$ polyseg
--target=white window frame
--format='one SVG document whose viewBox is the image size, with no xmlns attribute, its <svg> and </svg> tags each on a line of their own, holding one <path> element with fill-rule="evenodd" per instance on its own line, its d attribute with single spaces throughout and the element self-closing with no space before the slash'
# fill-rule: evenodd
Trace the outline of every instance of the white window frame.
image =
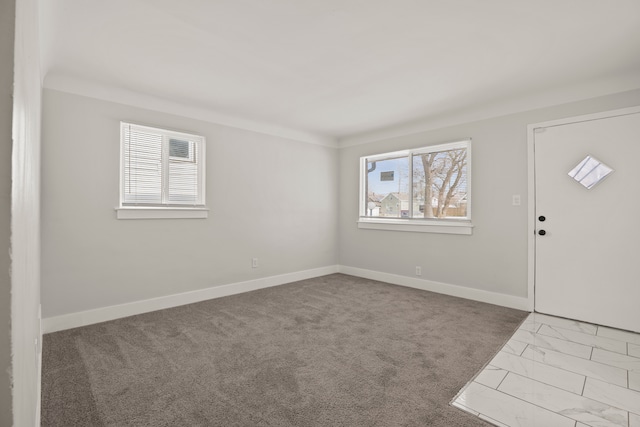
<svg viewBox="0 0 640 427">
<path fill-rule="evenodd" d="M 471 138 L 464 140 L 399 151 L 360 157 L 359 217 L 357 224 L 359 229 L 389 230 L 394 231 L 437 233 L 471 235 L 473 228 L 471 217 Z M 371 217 L 366 215 L 367 205 L 367 163 L 373 160 L 377 161 L 407 156 L 409 165 L 409 176 L 413 176 L 413 163 L 411 159 L 411 155 L 452 150 L 462 148 L 467 149 L 467 216 L 463 218 L 412 218 L 413 203 L 409 203 L 409 218 L 397 218 Z M 413 200 L 411 193 L 409 199 Z"/>
<path fill-rule="evenodd" d="M 206 140 L 204 136 L 175 131 L 156 127 L 142 125 L 121 121 L 120 126 L 120 169 L 119 202 L 116 212 L 117 219 L 202 219 L 208 217 L 208 210 L 205 204 L 206 184 Z M 163 176 L 163 182 L 167 182 L 166 178 L 169 171 L 169 162 L 170 158 L 169 141 L 172 139 L 193 141 L 198 147 L 198 173 L 197 180 L 198 196 L 196 202 L 192 204 L 169 204 L 168 199 L 168 188 L 162 187 L 162 203 L 158 204 L 144 203 L 133 203 L 125 202 L 125 130 L 129 127 L 135 129 L 161 134 L 163 139 L 161 172 Z"/>
</svg>

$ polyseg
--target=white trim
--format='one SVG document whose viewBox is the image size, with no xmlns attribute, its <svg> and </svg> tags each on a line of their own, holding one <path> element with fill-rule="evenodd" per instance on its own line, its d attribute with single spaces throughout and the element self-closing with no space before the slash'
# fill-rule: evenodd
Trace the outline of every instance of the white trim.
<svg viewBox="0 0 640 427">
<path fill-rule="evenodd" d="M 535 306 L 535 232 L 536 217 L 535 194 L 535 133 L 550 127 L 614 117 L 640 113 L 640 106 L 631 107 L 565 118 L 532 124 L 529 124 L 527 128 L 528 160 L 528 228 L 528 306 L 529 311 L 535 311 Z"/>
<path fill-rule="evenodd" d="M 37 377 L 37 381 L 36 390 L 37 396 L 41 396 L 42 388 L 42 350 L 43 346 L 42 341 L 43 341 L 42 318 L 42 306 L 40 303 L 38 306 L 38 345 L 36 346 L 37 350 L 37 369 L 36 373 Z M 36 427 L 40 427 L 41 413 L 41 398 L 38 398 L 36 402 L 36 413 L 35 417 L 36 423 L 35 422 Z"/>
<path fill-rule="evenodd" d="M 528 216 L 527 233 L 528 239 L 527 244 L 528 250 L 527 285 L 527 291 L 528 309 L 533 312 L 535 309 L 534 297 L 535 277 L 535 226 L 536 222 L 535 215 L 536 210 L 535 201 L 535 163 L 534 140 L 534 125 L 529 125 L 527 130 L 528 182 Z"/>
<path fill-rule="evenodd" d="M 466 221 L 462 222 L 439 220 L 436 221 L 403 219 L 388 219 L 360 218 L 357 223 L 359 229 L 368 229 L 394 231 L 413 232 L 438 233 L 445 234 L 471 235 L 474 227 L 472 224 Z"/>
<path fill-rule="evenodd" d="M 210 109 L 191 106 L 165 99 L 125 89 L 108 86 L 57 73 L 48 73 L 44 81 L 44 87 L 50 89 L 73 94 L 159 112 L 181 116 L 216 124 L 279 137 L 295 141 L 326 146 L 334 148 L 338 147 L 336 138 L 280 126 L 273 124 L 249 120 L 219 113 Z"/>
<path fill-rule="evenodd" d="M 98 308 L 85 311 L 50 317 L 43 319 L 43 333 L 49 333 L 74 328 L 139 314 L 227 296 L 322 276 L 338 272 L 338 265 L 332 265 L 314 269 L 301 271 L 212 287 L 204 289 L 159 297 L 117 305 Z"/>
<path fill-rule="evenodd" d="M 607 111 L 564 118 L 542 122 L 528 125 L 528 130 L 532 130 L 538 128 L 544 128 L 569 124 L 589 121 L 613 117 L 640 113 L 640 105 L 638 106 L 630 107 Z"/>
<path fill-rule="evenodd" d="M 393 152 L 388 152 L 367 156 L 361 157 L 361 161 L 363 161 L 365 166 L 368 161 L 380 161 L 389 159 L 393 159 L 407 157 L 413 150 L 406 149 L 406 150 L 395 151 Z"/>
<path fill-rule="evenodd" d="M 336 273 L 340 273 L 433 292 L 528 311 L 527 299 L 520 297 L 465 287 L 370 270 L 340 265 L 333 265 L 324 267 L 229 284 L 193 291 L 165 296 L 118 305 L 103 307 L 85 311 L 50 317 L 42 319 L 42 333 L 49 333 L 93 324 L 145 313 L 242 293 Z"/>
<path fill-rule="evenodd" d="M 36 403 L 35 426 L 40 427 L 41 413 L 41 405 L 42 401 L 41 397 L 42 389 L 42 352 L 41 349 L 38 354 L 37 375 L 37 379 L 36 392 L 38 396 Z M 42 334 L 40 340 L 40 349 L 42 348 Z"/>
<path fill-rule="evenodd" d="M 527 298 L 482 290 L 456 285 L 415 278 L 348 266 L 340 265 L 339 272 L 345 274 L 384 282 L 438 293 L 463 298 L 492 304 L 516 309 L 520 310 L 529 311 Z"/>
<path fill-rule="evenodd" d="M 209 209 L 205 208 L 187 208 L 159 207 L 115 207 L 117 219 L 208 219 Z"/>
<path fill-rule="evenodd" d="M 467 137 L 459 140 L 421 147 L 421 148 L 409 150 L 412 154 L 419 154 L 437 152 L 454 150 L 459 149 L 465 149 L 470 150 L 472 139 L 471 137 Z"/>
<path fill-rule="evenodd" d="M 133 206 L 126 202 L 126 173 L 128 166 L 126 159 L 127 151 L 125 147 L 131 144 L 131 133 L 135 132 L 160 136 L 161 140 L 161 177 L 160 181 L 161 187 L 161 207 L 171 207 L 169 190 L 172 177 L 170 171 L 170 150 L 169 146 L 171 139 L 184 140 L 194 144 L 199 157 L 192 161 L 196 168 L 197 178 L 196 188 L 197 192 L 196 199 L 193 203 L 183 204 L 178 207 L 198 208 L 206 206 L 206 190 L 205 186 L 206 180 L 206 140 L 205 136 L 185 132 L 139 124 L 125 121 L 120 121 L 120 204 L 120 208 Z M 148 205 L 143 204 L 134 206 L 152 207 Z M 137 150 L 129 148 L 130 153 Z"/>
<path fill-rule="evenodd" d="M 636 71 L 623 74 L 608 76 L 600 80 L 536 92 L 520 97 L 505 99 L 490 103 L 481 102 L 477 104 L 425 117 L 411 122 L 388 126 L 376 131 L 358 133 L 354 135 L 338 138 L 338 144 L 340 149 L 429 131 L 482 120 L 486 120 L 498 117 L 590 99 L 636 90 L 640 88 L 640 76 Z"/>
<path fill-rule="evenodd" d="M 471 179 L 472 175 L 472 138 L 468 137 L 464 139 L 416 148 L 364 156 L 360 157 L 359 180 L 359 211 L 358 228 L 412 232 L 422 232 L 472 235 L 471 215 L 472 195 Z M 454 150 L 465 149 L 467 157 L 466 167 L 467 185 L 467 206 L 466 217 L 451 220 L 443 219 L 425 219 L 413 217 L 413 203 L 409 200 L 409 213 L 408 218 L 396 218 L 374 217 L 367 216 L 367 208 L 368 192 L 367 188 L 368 172 L 368 163 L 380 161 L 388 159 L 407 158 L 408 164 L 408 176 L 413 177 L 413 164 L 412 155 Z M 410 185 L 409 196 L 413 195 L 413 190 Z"/>
</svg>

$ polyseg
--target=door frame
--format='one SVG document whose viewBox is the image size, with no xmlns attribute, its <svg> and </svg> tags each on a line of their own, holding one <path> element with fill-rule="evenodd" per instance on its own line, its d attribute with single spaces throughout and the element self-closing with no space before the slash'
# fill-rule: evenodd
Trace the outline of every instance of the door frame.
<svg viewBox="0 0 640 427">
<path fill-rule="evenodd" d="M 531 124 L 527 125 L 527 137 L 528 177 L 528 223 L 527 227 L 528 239 L 528 282 L 527 303 L 529 312 L 535 312 L 535 273 L 536 261 L 535 257 L 536 243 L 536 207 L 535 203 L 536 199 L 535 170 L 535 155 L 534 148 L 536 130 L 539 129 L 607 118 L 640 113 L 640 106 L 636 106 L 626 108 L 570 117 Z"/>
</svg>

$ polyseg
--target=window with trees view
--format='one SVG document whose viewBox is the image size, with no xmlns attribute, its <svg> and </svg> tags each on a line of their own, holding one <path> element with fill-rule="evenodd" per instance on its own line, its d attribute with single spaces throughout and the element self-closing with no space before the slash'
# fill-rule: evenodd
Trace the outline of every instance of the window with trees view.
<svg viewBox="0 0 640 427">
<path fill-rule="evenodd" d="M 470 220 L 470 140 L 456 142 L 397 152 L 361 157 L 361 170 L 360 217 L 366 219 L 382 219 L 431 220 L 432 223 L 444 220 Z"/>
</svg>

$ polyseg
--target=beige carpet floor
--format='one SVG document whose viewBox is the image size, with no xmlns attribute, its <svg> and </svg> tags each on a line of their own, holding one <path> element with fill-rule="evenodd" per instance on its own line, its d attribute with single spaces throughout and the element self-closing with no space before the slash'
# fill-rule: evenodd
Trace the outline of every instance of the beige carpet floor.
<svg viewBox="0 0 640 427">
<path fill-rule="evenodd" d="M 484 422 L 448 405 L 451 399 L 500 348 L 526 316 L 526 312 L 340 274 L 318 278 L 45 335 L 43 346 L 42 426 L 433 426 L 487 426 Z"/>
</svg>

